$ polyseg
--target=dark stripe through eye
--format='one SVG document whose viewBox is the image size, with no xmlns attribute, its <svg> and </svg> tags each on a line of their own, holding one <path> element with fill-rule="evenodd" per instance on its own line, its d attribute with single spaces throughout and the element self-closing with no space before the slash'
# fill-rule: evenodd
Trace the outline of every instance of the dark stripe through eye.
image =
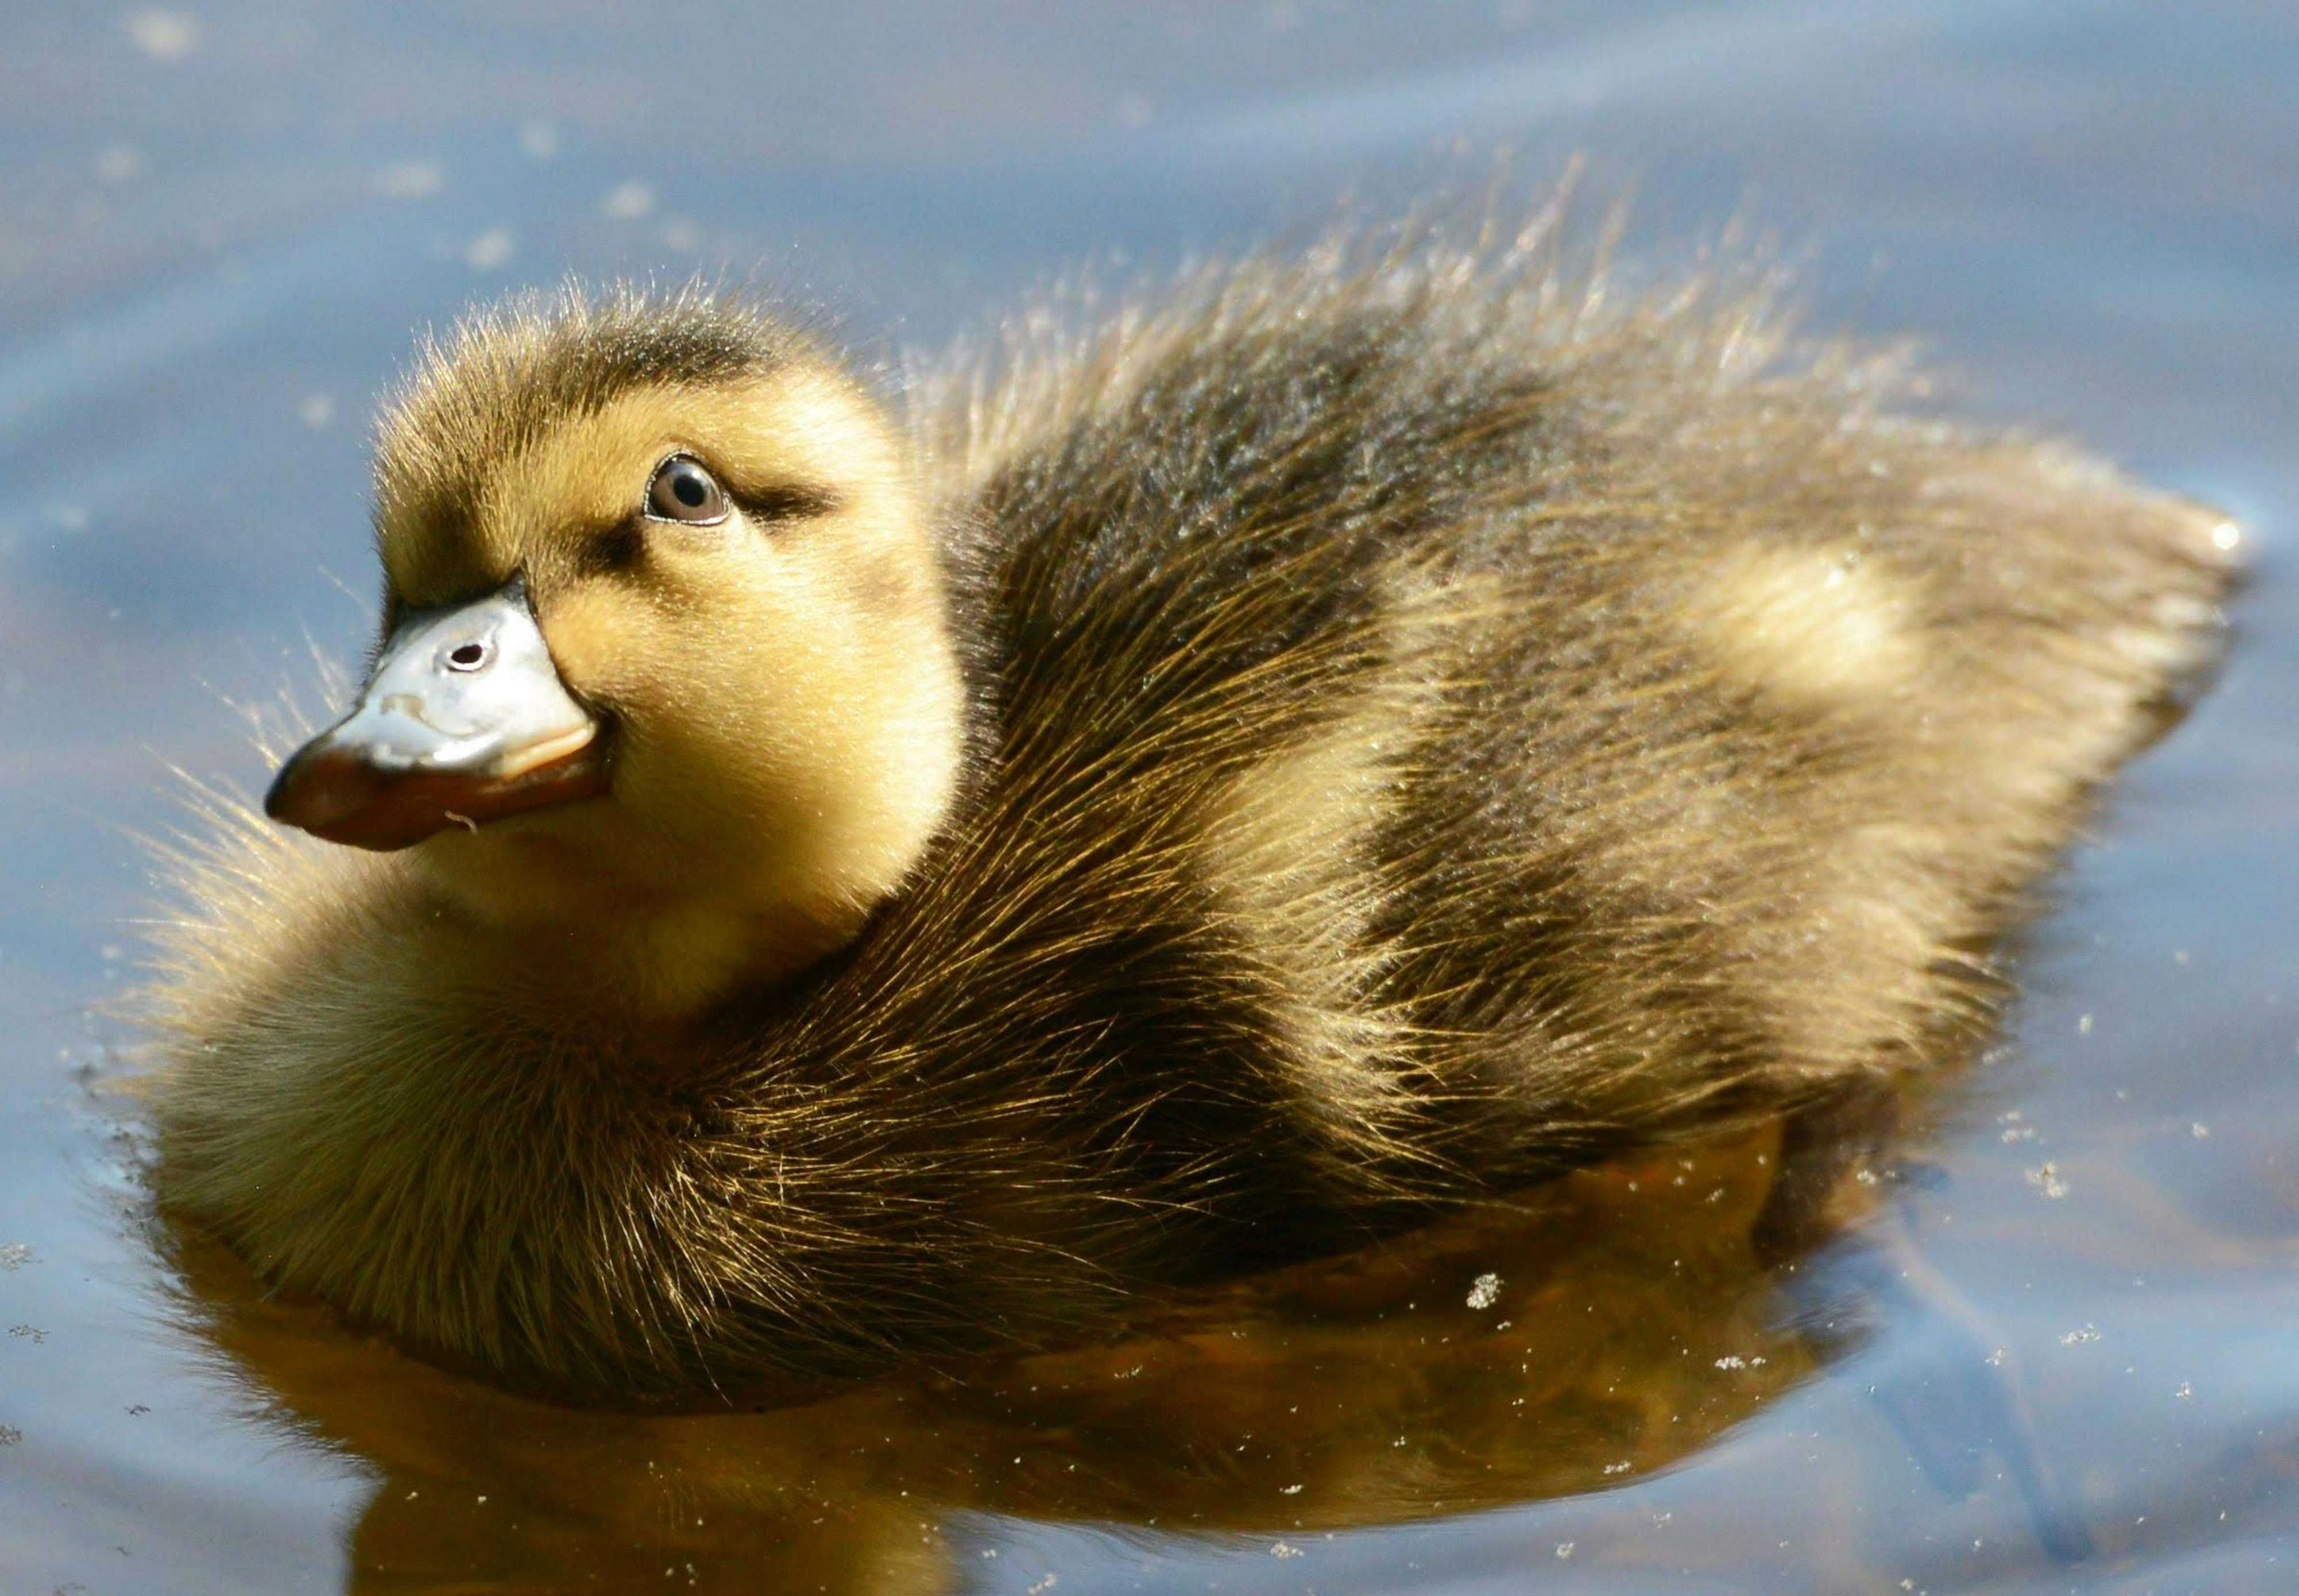
<svg viewBox="0 0 2299 1596">
<path fill-rule="evenodd" d="M 635 520 L 627 520 L 600 534 L 587 545 L 585 562 L 594 568 L 613 571 L 627 570 L 637 563 L 643 548 L 643 534 Z"/>
<path fill-rule="evenodd" d="M 833 489 L 804 484 L 787 484 L 736 493 L 734 496 L 747 516 L 754 521 L 768 522 L 812 519 L 831 513 L 840 508 L 841 498 Z"/>
</svg>

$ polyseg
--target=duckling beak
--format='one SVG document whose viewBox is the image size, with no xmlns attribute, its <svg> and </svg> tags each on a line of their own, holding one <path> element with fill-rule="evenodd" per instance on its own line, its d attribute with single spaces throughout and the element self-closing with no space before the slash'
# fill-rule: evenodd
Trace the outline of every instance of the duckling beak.
<svg viewBox="0 0 2299 1596">
<path fill-rule="evenodd" d="M 413 612 L 392 633 L 357 706 L 346 717 L 297 751 L 284 765 L 265 799 L 266 814 L 328 840 L 379 851 L 405 848 L 453 824 L 470 827 L 507 815 L 594 795 L 606 790 L 608 777 L 599 722 L 573 698 L 560 681 L 519 578 L 469 604 Z"/>
</svg>

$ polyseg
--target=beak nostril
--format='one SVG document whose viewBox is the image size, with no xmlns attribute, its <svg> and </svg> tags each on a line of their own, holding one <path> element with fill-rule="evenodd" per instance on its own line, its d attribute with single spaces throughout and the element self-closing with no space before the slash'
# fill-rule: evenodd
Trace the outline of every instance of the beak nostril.
<svg viewBox="0 0 2299 1596">
<path fill-rule="evenodd" d="M 451 669 L 466 672 L 478 670 L 487 662 L 491 652 L 485 643 L 474 641 L 459 645 L 446 655 L 446 663 Z"/>
</svg>

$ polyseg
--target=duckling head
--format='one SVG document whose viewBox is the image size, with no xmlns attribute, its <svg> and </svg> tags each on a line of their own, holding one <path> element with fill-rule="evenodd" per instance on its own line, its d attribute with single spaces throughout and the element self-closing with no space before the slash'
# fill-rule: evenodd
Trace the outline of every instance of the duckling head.
<svg viewBox="0 0 2299 1596">
<path fill-rule="evenodd" d="M 271 816 L 340 844 L 398 851 L 474 924 L 503 931 L 539 960 L 562 947 L 580 971 L 655 1010 L 698 1008 L 734 983 L 789 975 L 849 940 L 916 861 L 950 803 L 963 745 L 964 696 L 935 540 L 901 438 L 868 392 L 799 333 L 704 295 L 586 297 L 573 291 L 475 316 L 427 353 L 386 411 L 376 460 L 376 525 L 386 588 L 381 644 L 354 710 L 288 760 L 266 800 Z"/>
</svg>

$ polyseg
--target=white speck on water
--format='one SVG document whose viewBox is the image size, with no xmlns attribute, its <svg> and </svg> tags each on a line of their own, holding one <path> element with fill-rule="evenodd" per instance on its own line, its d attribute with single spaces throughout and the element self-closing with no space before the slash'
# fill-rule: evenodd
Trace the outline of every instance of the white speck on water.
<svg viewBox="0 0 2299 1596">
<path fill-rule="evenodd" d="M 1490 1308 L 1497 1301 L 1501 1282 L 1497 1273 L 1488 1272 L 1476 1276 L 1465 1299 L 1466 1306 L 1473 1309 L 1482 1310 Z"/>
<path fill-rule="evenodd" d="M 1984 1360 L 1990 1367 L 2001 1367 L 2008 1357 L 2008 1348 L 1998 1346 L 1994 1349 Z"/>
<path fill-rule="evenodd" d="M 1623 1460 L 1603 1466 L 1602 1473 L 1606 1475 L 1610 1476 L 1626 1473 L 1631 1469 L 1633 1463 L 1630 1460 Z"/>
<path fill-rule="evenodd" d="M 1739 1355 L 1728 1355 L 1714 1359 L 1714 1367 L 1721 1370 L 1731 1370 L 1744 1368 L 1747 1366 L 1746 1359 Z"/>
<path fill-rule="evenodd" d="M 299 403 L 297 411 L 299 419 L 307 428 L 316 430 L 326 428 L 332 420 L 336 413 L 336 404 L 332 396 L 324 393 L 314 393 L 307 395 Z"/>
<path fill-rule="evenodd" d="M 2079 1016 L 2077 1027 L 2079 1036 L 2088 1036 L 2092 1032 L 2094 1026 L 2094 1016 L 2087 1012 Z"/>
<path fill-rule="evenodd" d="M 635 220 L 645 217 L 653 208 L 655 196 L 652 188 L 643 182 L 628 181 L 611 190 L 601 202 L 601 213 L 610 220 Z"/>
<path fill-rule="evenodd" d="M 1058 1583 L 1058 1575 L 1051 1572 L 1047 1572 L 1042 1580 L 1026 1587 L 1025 1596 L 1042 1596 L 1042 1592 L 1053 1589 Z"/>
<path fill-rule="evenodd" d="M 2192 1122 L 2189 1128 L 2191 1136 L 2196 1140 L 2206 1139 L 2212 1135 L 2210 1126 L 2202 1122 Z"/>
<path fill-rule="evenodd" d="M 131 12 L 124 21 L 132 45 L 149 56 L 162 62 L 178 61 L 196 48 L 201 29 L 196 20 L 186 13 L 149 7 Z"/>
<path fill-rule="evenodd" d="M 1304 1484 L 1299 1483 L 1281 1488 L 1280 1494 L 1290 1496 L 1299 1494 L 1304 1489 Z"/>
<path fill-rule="evenodd" d="M 21 1429 L 12 1426 L 0 1425 L 0 1447 L 11 1446 L 21 1442 L 22 1436 Z"/>
<path fill-rule="evenodd" d="M 375 189 L 386 197 L 403 200 L 419 200 L 435 196 L 445 187 L 446 175 L 444 166 L 436 161 L 412 160 L 394 162 L 378 170 L 372 179 Z"/>
<path fill-rule="evenodd" d="M 519 129 L 519 145 L 524 154 L 535 160 L 549 160 L 558 153 L 560 145 L 557 126 L 549 121 L 536 119 L 524 122 Z"/>
<path fill-rule="evenodd" d="M 1569 1541 L 1556 1543 L 1555 1550 L 1555 1557 L 1560 1560 L 1569 1559 L 1573 1556 L 1575 1547 L 1575 1542 Z"/>
<path fill-rule="evenodd" d="M 2024 1172 L 2024 1177 L 2028 1184 L 2038 1190 L 2046 1199 L 2056 1200 L 2063 1198 L 2068 1194 L 2069 1188 L 2061 1178 L 2055 1163 L 2047 1161 L 2039 1167 Z"/>
<path fill-rule="evenodd" d="M 98 182 L 109 186 L 114 186 L 130 181 L 145 172 L 146 162 L 142 152 L 131 145 L 114 144 L 98 152 L 94 163 L 94 173 Z"/>
<path fill-rule="evenodd" d="M 1299 1550 L 1282 1541 L 1272 1545 L 1270 1549 L 1273 1557 L 1282 1559 L 1298 1558 L 1305 1554 Z"/>
<path fill-rule="evenodd" d="M 12 1270 L 29 1261 L 31 1258 L 31 1251 L 28 1245 L 18 1243 L 0 1245 L 0 1270 Z"/>
<path fill-rule="evenodd" d="M 2084 1343 L 2096 1342 L 2102 1339 L 2102 1334 L 2095 1325 L 2087 1323 L 2079 1328 L 2066 1333 L 2058 1337 L 2062 1345 L 2071 1347 Z"/>
<path fill-rule="evenodd" d="M 487 229 L 471 240 L 463 252 L 465 262 L 475 270 L 494 270 L 508 262 L 516 250 L 516 237 L 511 229 L 502 227 Z"/>
<path fill-rule="evenodd" d="M 2174 964 L 2184 968 L 2190 963 L 2190 952 L 2187 950 L 2181 949 L 2174 951 L 2173 959 Z"/>
<path fill-rule="evenodd" d="M 2175 1398 L 2184 1400 L 2192 1398 L 2194 1392 L 2191 1382 L 2181 1381 L 2173 1392 Z"/>
</svg>

